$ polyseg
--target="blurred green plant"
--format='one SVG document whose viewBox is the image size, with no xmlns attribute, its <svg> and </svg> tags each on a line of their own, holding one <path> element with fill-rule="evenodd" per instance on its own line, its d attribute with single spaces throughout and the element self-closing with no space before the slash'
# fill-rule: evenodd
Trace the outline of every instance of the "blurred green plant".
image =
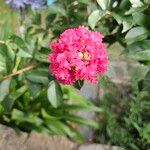
<svg viewBox="0 0 150 150">
<path fill-rule="evenodd" d="M 0 0 L 0 40 L 4 40 L 8 39 L 8 37 L 12 34 L 16 32 L 18 32 L 17 25 L 18 27 L 19 23 L 18 18 L 19 18 L 18 14 L 10 9 L 8 9 L 10 8 L 6 6 L 3 0 Z"/>
<path fill-rule="evenodd" d="M 118 95 L 114 89 L 110 90 L 106 95 L 101 102 L 101 106 L 105 111 L 101 114 L 100 119 L 100 128 L 97 133 L 96 139 L 102 143 L 108 143 L 114 145 L 119 145 L 127 149 L 136 150 L 145 150 L 150 148 L 150 122 L 149 124 L 150 112 L 149 110 L 150 106 L 150 72 L 149 68 L 150 60 L 150 15 L 149 17 L 150 9 L 150 2 L 146 0 L 97 0 L 98 7 L 92 11 L 88 19 L 89 26 L 94 30 L 102 32 L 105 36 L 105 40 L 108 44 L 108 47 L 117 42 L 122 46 L 127 57 L 133 64 L 137 61 L 147 67 L 149 71 L 147 72 L 146 76 L 139 81 L 137 80 L 131 83 L 131 90 L 128 98 L 124 99 L 119 98 Z M 105 90 L 111 89 L 112 85 L 111 83 L 108 87 L 108 83 L 103 80 L 105 84 Z M 130 77 L 133 78 L 138 78 L 136 77 Z"/>
<path fill-rule="evenodd" d="M 101 101 L 101 107 L 104 111 L 101 113 L 99 117 L 100 127 L 96 132 L 94 139 L 97 143 L 98 142 L 105 144 L 118 145 L 126 149 L 137 150 L 145 150 L 149 149 L 150 145 L 150 121 L 149 123 L 150 113 L 149 109 L 150 107 L 150 91 L 138 91 L 138 92 L 135 90 L 130 93 L 130 95 L 125 98 L 121 98 L 118 94 L 114 84 L 103 79 L 102 78 L 103 82 L 102 88 L 103 87 L 105 91 L 109 87 L 113 91 L 109 91 L 104 97 Z M 138 86 L 137 88 L 134 89 L 138 89 Z"/>
</svg>

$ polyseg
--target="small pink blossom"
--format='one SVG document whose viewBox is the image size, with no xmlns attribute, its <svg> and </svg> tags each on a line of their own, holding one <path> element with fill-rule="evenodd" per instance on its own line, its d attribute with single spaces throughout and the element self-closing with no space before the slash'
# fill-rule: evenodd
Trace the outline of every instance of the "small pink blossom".
<svg viewBox="0 0 150 150">
<path fill-rule="evenodd" d="M 86 80 L 90 83 L 97 83 L 98 79 L 98 75 L 104 74 L 108 69 L 108 55 L 107 53 L 105 44 L 103 42 L 103 36 L 98 32 L 94 32 L 89 30 L 85 27 L 84 26 L 80 26 L 79 28 L 68 29 L 61 34 L 58 42 L 52 42 L 50 46 L 53 51 L 49 56 L 48 58 L 51 64 L 50 65 L 50 70 L 60 83 L 67 84 L 73 84 L 75 81 L 80 80 Z"/>
</svg>

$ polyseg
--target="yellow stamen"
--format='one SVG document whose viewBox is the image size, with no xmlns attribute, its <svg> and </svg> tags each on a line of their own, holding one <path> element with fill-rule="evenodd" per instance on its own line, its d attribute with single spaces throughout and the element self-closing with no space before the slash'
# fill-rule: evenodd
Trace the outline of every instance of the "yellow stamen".
<svg viewBox="0 0 150 150">
<path fill-rule="evenodd" d="M 81 53 L 83 52 L 79 52 L 78 54 L 79 58 L 86 61 L 90 60 L 90 58 L 91 58 L 89 53 L 87 52 Z"/>
<path fill-rule="evenodd" d="M 81 52 L 79 52 L 78 55 L 80 59 L 83 59 L 84 58 L 84 54 Z"/>
<path fill-rule="evenodd" d="M 90 56 L 89 53 L 85 52 L 84 55 L 84 60 L 90 60 Z"/>
</svg>

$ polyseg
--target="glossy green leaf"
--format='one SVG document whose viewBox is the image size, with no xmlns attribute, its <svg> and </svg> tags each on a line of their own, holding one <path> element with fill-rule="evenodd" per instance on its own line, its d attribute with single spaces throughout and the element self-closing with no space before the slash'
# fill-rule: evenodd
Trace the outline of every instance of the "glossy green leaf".
<svg viewBox="0 0 150 150">
<path fill-rule="evenodd" d="M 121 24 L 123 24 L 123 28 L 122 33 L 123 33 L 129 30 L 129 28 L 130 30 L 133 25 L 133 18 L 131 17 L 126 17 L 123 19 L 123 23 Z"/>
<path fill-rule="evenodd" d="M 125 37 L 126 40 L 128 44 L 129 44 L 139 41 L 143 40 L 147 38 L 149 34 L 149 32 L 146 28 L 142 27 L 135 27 L 130 30 L 128 32 Z"/>
<path fill-rule="evenodd" d="M 42 86 L 40 84 L 31 82 L 29 80 L 28 85 L 28 86 L 32 96 L 35 98 L 39 96 L 42 89 Z"/>
<path fill-rule="evenodd" d="M 90 15 L 88 19 L 89 26 L 93 29 L 94 29 L 98 21 L 105 15 L 104 11 L 100 10 L 96 10 L 94 11 L 93 11 Z"/>
<path fill-rule="evenodd" d="M 16 100 L 26 92 L 28 88 L 25 84 L 24 86 L 23 86 L 19 88 L 15 91 L 11 93 L 10 94 L 11 98 L 14 100 Z"/>
<path fill-rule="evenodd" d="M 139 61 L 150 61 L 150 49 L 142 51 L 139 51 L 137 52 L 132 55 L 132 58 Z"/>
<path fill-rule="evenodd" d="M 134 55 L 136 52 L 143 51 L 149 49 L 150 49 L 150 40 L 145 40 L 137 42 L 136 42 L 130 45 L 128 45 L 128 46 L 125 50 L 129 55 L 132 54 Z"/>
<path fill-rule="evenodd" d="M 78 116 L 70 114 L 63 114 L 62 118 L 64 119 L 68 119 L 67 120 L 75 122 L 81 124 L 89 126 L 96 128 L 100 127 L 99 126 L 98 123 L 92 120 L 88 119 Z"/>
<path fill-rule="evenodd" d="M 90 101 L 85 98 L 80 94 L 79 90 L 78 90 L 72 86 L 68 86 L 62 85 L 62 87 L 63 91 L 67 91 L 69 99 L 70 100 L 80 104 L 86 105 L 90 104 Z"/>
<path fill-rule="evenodd" d="M 7 66 L 7 72 L 11 72 L 14 66 L 15 62 L 15 55 L 16 55 L 12 48 L 8 43 L 6 46 L 5 52 L 6 51 L 7 52 L 7 56 L 6 54 L 7 60 L 6 58 L 7 62 L 6 60 Z M 7 49 L 8 50 L 6 50 L 6 49 Z"/>
<path fill-rule="evenodd" d="M 42 110 L 42 115 L 45 121 L 46 120 L 44 123 L 46 124 L 46 126 L 56 134 L 67 135 L 72 138 L 74 138 L 81 142 L 82 140 L 83 142 L 83 136 L 78 132 L 74 129 L 68 125 L 67 125 L 57 119 L 59 119 L 62 117 L 54 117 L 49 114 L 43 109 Z"/>
<path fill-rule="evenodd" d="M 36 83 L 47 84 L 49 83 L 48 75 L 45 71 L 39 70 L 34 70 L 26 74 L 26 78 L 31 81 Z"/>
<path fill-rule="evenodd" d="M 129 0 L 131 3 L 133 7 L 142 7 L 143 5 L 142 1 L 140 0 Z"/>
<path fill-rule="evenodd" d="M 52 106 L 56 108 L 62 104 L 62 100 L 63 96 L 60 85 L 55 81 L 51 81 L 48 88 L 47 93 L 47 95 L 48 99 Z"/>
<path fill-rule="evenodd" d="M 6 44 L 0 44 L 0 69 L 1 67 L 0 71 L 2 68 L 5 70 L 3 71 L 2 69 L 2 72 L 5 72 L 7 71 L 7 73 L 11 72 L 14 66 L 14 65 L 15 54 L 11 47 L 7 44 L 7 41 Z M 3 66 L 4 67 L 6 68 L 4 69 Z"/>
<path fill-rule="evenodd" d="M 123 16 L 121 15 L 117 12 L 113 12 L 111 13 L 112 15 L 119 25 L 123 22 Z"/>
<path fill-rule="evenodd" d="M 16 120 L 18 124 L 19 123 L 26 123 L 24 122 L 32 123 L 36 125 L 41 125 L 43 122 L 41 119 L 34 114 L 32 113 L 26 113 L 17 109 L 13 109 L 12 114 L 12 120 Z"/>
<path fill-rule="evenodd" d="M 6 73 L 7 71 L 6 60 L 4 56 L 0 53 L 0 73 L 4 73 L 2 72 Z"/>
<path fill-rule="evenodd" d="M 39 52 L 35 54 L 35 59 L 40 62 L 49 63 L 48 59 L 48 55 L 40 53 L 41 52 Z"/>
<path fill-rule="evenodd" d="M 133 19 L 135 23 L 136 24 L 142 26 L 148 27 L 148 25 L 150 25 L 149 21 L 150 21 L 149 17 L 143 13 L 139 12 L 137 12 L 133 13 L 132 17 L 133 15 Z"/>
<path fill-rule="evenodd" d="M 22 47 L 26 47 L 26 45 L 23 39 L 20 37 L 16 35 L 12 35 L 10 38 L 10 40 L 13 44 L 14 43 L 18 46 L 22 48 Z"/>
<path fill-rule="evenodd" d="M 17 54 L 17 56 L 27 58 L 32 58 L 32 55 L 26 51 L 22 49 L 21 48 Z"/>
<path fill-rule="evenodd" d="M 97 2 L 102 9 L 104 10 L 108 9 L 110 4 L 111 0 L 97 0 Z"/>
<path fill-rule="evenodd" d="M 0 83 L 0 102 L 4 100 L 4 99 L 7 95 L 8 93 L 9 95 L 9 90 L 11 79 L 6 79 Z"/>
<path fill-rule="evenodd" d="M 11 99 L 11 96 L 7 95 L 9 96 L 5 96 L 7 97 L 2 101 L 2 105 L 4 109 L 5 112 L 7 113 L 11 111 L 13 107 L 15 101 L 12 97 Z"/>
<path fill-rule="evenodd" d="M 134 7 L 136 8 L 132 7 L 127 11 L 126 10 L 125 15 L 130 15 L 137 12 L 142 12 L 148 8 L 148 5 L 145 5 L 141 7 Z"/>
<path fill-rule="evenodd" d="M 65 110 L 72 111 L 78 110 L 83 111 L 88 111 L 99 112 L 103 112 L 103 110 L 102 109 L 95 106 L 89 105 L 64 105 L 63 107 Z"/>
<path fill-rule="evenodd" d="M 42 48 L 41 49 L 41 50 L 35 54 L 35 59 L 40 62 L 49 63 L 48 58 L 48 56 L 50 53 L 51 52 L 50 49 L 44 47 Z"/>
</svg>

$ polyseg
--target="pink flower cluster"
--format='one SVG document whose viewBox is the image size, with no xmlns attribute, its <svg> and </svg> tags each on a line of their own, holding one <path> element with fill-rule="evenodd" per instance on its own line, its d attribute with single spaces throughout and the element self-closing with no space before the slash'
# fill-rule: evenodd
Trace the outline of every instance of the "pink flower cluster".
<svg viewBox="0 0 150 150">
<path fill-rule="evenodd" d="M 107 53 L 105 44 L 103 42 L 103 36 L 98 32 L 94 32 L 89 30 L 85 27 L 84 26 L 80 26 L 79 28 L 68 29 L 61 34 L 58 42 L 53 42 L 50 47 L 52 48 L 53 52 L 50 54 L 48 58 L 51 64 L 50 65 L 50 70 L 60 83 L 67 84 L 73 84 L 75 81 L 80 80 L 86 80 L 90 83 L 96 83 L 98 80 L 98 75 L 105 73 L 108 69 L 108 55 Z"/>
</svg>

